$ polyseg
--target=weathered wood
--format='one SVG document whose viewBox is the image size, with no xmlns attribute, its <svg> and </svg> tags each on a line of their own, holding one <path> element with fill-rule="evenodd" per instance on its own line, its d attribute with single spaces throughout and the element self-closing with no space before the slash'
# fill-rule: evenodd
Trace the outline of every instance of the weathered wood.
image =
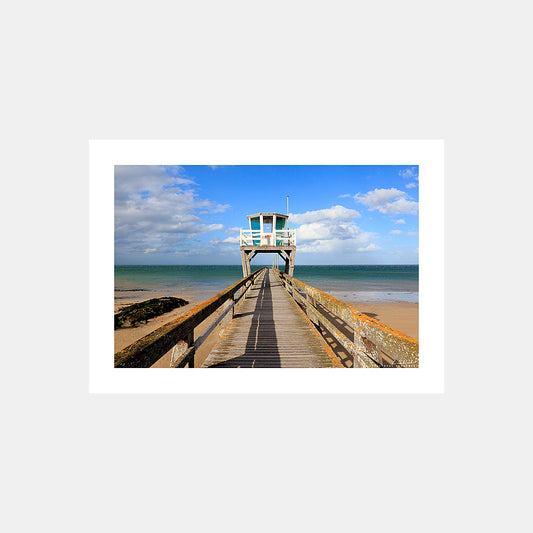
<svg viewBox="0 0 533 533">
<path fill-rule="evenodd" d="M 198 349 L 214 330 L 221 322 L 231 320 L 234 307 L 235 303 L 233 301 L 230 306 L 221 313 L 211 324 L 207 329 L 194 343 L 195 348 Z M 223 325 L 227 325 L 227 323 Z"/>
<path fill-rule="evenodd" d="M 341 367 L 342 364 L 317 330 L 272 274 L 268 270 L 254 281 L 253 293 L 239 309 L 235 316 L 204 363 L 203 367 L 296 367 L 300 368 L 333 367 Z"/>
<path fill-rule="evenodd" d="M 173 349 L 170 364 L 170 368 L 176 368 L 185 367 L 187 364 L 190 367 L 194 367 L 194 354 L 196 347 L 193 343 L 190 347 L 186 341 L 180 341 Z"/>
<path fill-rule="evenodd" d="M 290 276 L 292 277 L 294 273 L 295 257 L 295 249 L 290 252 L 289 277 Z"/>
<path fill-rule="evenodd" d="M 115 354 L 115 367 L 132 367 L 143 368 L 151 366 L 181 340 L 187 339 L 189 335 L 193 334 L 195 328 L 237 292 L 245 284 L 259 275 L 266 267 L 259 270 L 242 279 L 210 299 L 196 306 L 189 312 L 169 322 Z"/>
<path fill-rule="evenodd" d="M 283 282 L 288 292 L 293 291 L 293 296 L 297 294 L 295 288 L 305 293 L 309 301 L 306 305 L 312 305 L 310 301 L 317 302 L 352 328 L 354 332 L 354 343 L 357 353 L 364 354 L 379 366 L 419 367 L 419 344 L 417 340 L 366 315 L 361 313 L 351 306 L 318 289 L 310 286 L 280 271 L 275 271 Z M 382 352 L 387 353 L 386 362 Z"/>
<path fill-rule="evenodd" d="M 289 291 L 297 302 L 304 308 L 309 318 L 316 326 L 320 326 L 330 333 L 348 353 L 352 355 L 354 362 L 354 366 L 369 368 L 374 368 L 379 366 L 369 357 L 363 351 L 359 345 L 353 342 L 320 312 L 316 309 L 314 301 L 311 297 L 305 298 L 296 290 L 291 287 Z M 357 359 L 357 366 L 355 363 Z"/>
<path fill-rule="evenodd" d="M 249 262 L 247 254 L 242 249 L 241 251 L 241 258 L 242 264 L 243 278 L 248 276 L 250 274 L 249 269 Z"/>
</svg>

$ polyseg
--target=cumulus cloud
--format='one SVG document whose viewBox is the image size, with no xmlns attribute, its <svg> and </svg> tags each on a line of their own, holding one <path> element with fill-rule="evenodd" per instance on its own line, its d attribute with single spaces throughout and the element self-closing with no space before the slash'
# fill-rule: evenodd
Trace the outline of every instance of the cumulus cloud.
<svg viewBox="0 0 533 533">
<path fill-rule="evenodd" d="M 327 209 L 318 210 L 290 216 L 291 223 L 299 225 L 296 229 L 296 240 L 298 244 L 298 251 L 304 253 L 346 253 L 379 249 L 372 241 L 377 235 L 364 231 L 354 223 L 353 219 L 362 216 L 355 210 L 336 205 Z"/>
<path fill-rule="evenodd" d="M 394 221 L 396 224 L 406 224 L 406 221 L 402 219 L 399 219 Z"/>
<path fill-rule="evenodd" d="M 393 188 L 388 189 L 376 189 L 365 194 L 357 194 L 355 197 L 356 200 L 365 205 L 371 210 L 377 210 L 382 213 L 391 215 L 406 214 L 416 214 L 418 211 L 418 202 L 410 200 L 408 195 L 403 191 Z"/>
<path fill-rule="evenodd" d="M 225 233 L 228 234 L 232 234 L 239 233 L 240 235 L 240 227 L 233 227 L 225 230 Z"/>
<path fill-rule="evenodd" d="M 407 184 L 404 186 L 408 189 L 413 188 L 417 186 L 416 183 L 412 182 Z"/>
<path fill-rule="evenodd" d="M 327 258 L 328 253 L 332 257 L 339 255 L 351 259 L 355 259 L 354 253 L 368 252 L 380 250 L 381 248 L 373 242 L 368 242 L 368 240 L 374 237 L 374 234 L 361 233 L 358 237 L 345 240 L 336 239 L 326 240 L 318 240 L 298 245 L 298 253 L 307 253 L 320 254 Z"/>
<path fill-rule="evenodd" d="M 192 187 L 196 183 L 191 178 L 186 177 L 180 167 L 146 166 L 115 166 L 115 249 L 121 253 L 152 253 L 156 252 L 175 253 L 182 253 L 190 247 L 190 239 L 201 234 L 224 229 L 223 224 L 211 223 L 198 216 L 200 212 L 209 214 L 224 212 L 230 206 L 219 204 L 208 199 L 199 198 Z"/>
<path fill-rule="evenodd" d="M 343 240 L 353 238 L 361 234 L 360 228 L 354 224 L 339 223 L 335 224 L 320 222 L 314 222 L 316 223 L 304 224 L 296 229 L 296 234 L 297 242 L 302 242 L 318 240 L 325 240 L 336 239 Z"/>
<path fill-rule="evenodd" d="M 180 167 L 170 167 L 151 165 L 115 165 L 115 201 L 126 201 L 129 197 L 137 195 L 144 196 L 157 193 L 167 188 L 178 187 L 184 185 L 195 185 L 194 181 L 184 175 L 184 170 Z"/>
<path fill-rule="evenodd" d="M 301 224 L 328 221 L 347 222 L 360 217 L 360 213 L 355 210 L 346 208 L 339 205 L 331 207 L 331 208 L 306 212 L 302 214 L 290 214 L 290 223 Z"/>
<path fill-rule="evenodd" d="M 403 232 L 402 230 L 393 230 L 389 232 L 391 233 L 390 234 L 400 235 L 404 233 Z"/>
</svg>

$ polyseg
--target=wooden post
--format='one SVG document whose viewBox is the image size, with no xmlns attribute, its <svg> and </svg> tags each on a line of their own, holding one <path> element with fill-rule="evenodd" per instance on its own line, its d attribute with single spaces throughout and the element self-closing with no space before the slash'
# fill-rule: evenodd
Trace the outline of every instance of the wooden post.
<svg viewBox="0 0 533 533">
<path fill-rule="evenodd" d="M 188 364 L 189 368 L 194 368 L 194 355 L 195 351 L 194 340 L 194 329 L 192 328 L 185 336 L 183 340 L 179 342 L 173 347 L 171 356 L 170 365 L 171 368 L 184 367 Z"/>
<path fill-rule="evenodd" d="M 241 257 L 242 263 L 243 277 L 247 277 L 251 274 L 251 270 L 250 261 L 251 257 L 249 256 L 254 252 L 249 252 L 242 250 L 241 251 Z"/>
<path fill-rule="evenodd" d="M 294 274 L 295 255 L 295 250 L 292 250 L 290 253 L 290 261 L 289 274 L 292 278 Z"/>
<path fill-rule="evenodd" d="M 248 276 L 247 259 L 247 255 L 245 251 L 241 250 L 242 269 L 243 273 L 243 278 Z"/>
<path fill-rule="evenodd" d="M 195 353 L 194 340 L 194 329 L 192 329 L 190 333 L 188 335 L 186 341 L 189 347 L 192 348 L 189 361 L 189 368 L 194 368 L 194 357 Z"/>
</svg>

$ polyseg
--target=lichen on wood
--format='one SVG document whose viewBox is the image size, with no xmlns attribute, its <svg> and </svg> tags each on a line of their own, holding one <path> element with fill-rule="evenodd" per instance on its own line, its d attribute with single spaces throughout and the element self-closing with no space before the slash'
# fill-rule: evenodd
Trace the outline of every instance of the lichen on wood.
<svg viewBox="0 0 533 533">
<path fill-rule="evenodd" d="M 130 305 L 125 307 L 115 314 L 115 329 L 123 327 L 134 327 L 141 323 L 146 323 L 147 320 L 159 316 L 172 310 L 188 304 L 189 302 L 183 299 L 174 297 L 162 297 L 148 300 Z"/>
</svg>

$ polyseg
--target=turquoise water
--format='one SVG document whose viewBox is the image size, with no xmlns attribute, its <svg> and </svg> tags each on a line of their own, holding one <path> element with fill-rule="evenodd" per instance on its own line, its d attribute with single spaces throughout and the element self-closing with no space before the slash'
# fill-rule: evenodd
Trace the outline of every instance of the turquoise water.
<svg viewBox="0 0 533 533">
<path fill-rule="evenodd" d="M 294 277 L 312 286 L 329 293 L 342 300 L 353 302 L 374 302 L 395 301 L 418 302 L 418 265 L 295 265 Z M 156 265 L 152 266 L 115 266 L 115 286 L 117 298 L 149 297 L 149 293 L 171 294 L 180 296 L 197 295 L 204 299 L 214 295 L 242 278 L 242 267 L 238 265 L 183 265 L 169 266 Z M 120 293 L 134 289 L 140 291 L 133 296 L 131 292 Z M 262 266 L 252 266 L 253 271 Z"/>
</svg>

